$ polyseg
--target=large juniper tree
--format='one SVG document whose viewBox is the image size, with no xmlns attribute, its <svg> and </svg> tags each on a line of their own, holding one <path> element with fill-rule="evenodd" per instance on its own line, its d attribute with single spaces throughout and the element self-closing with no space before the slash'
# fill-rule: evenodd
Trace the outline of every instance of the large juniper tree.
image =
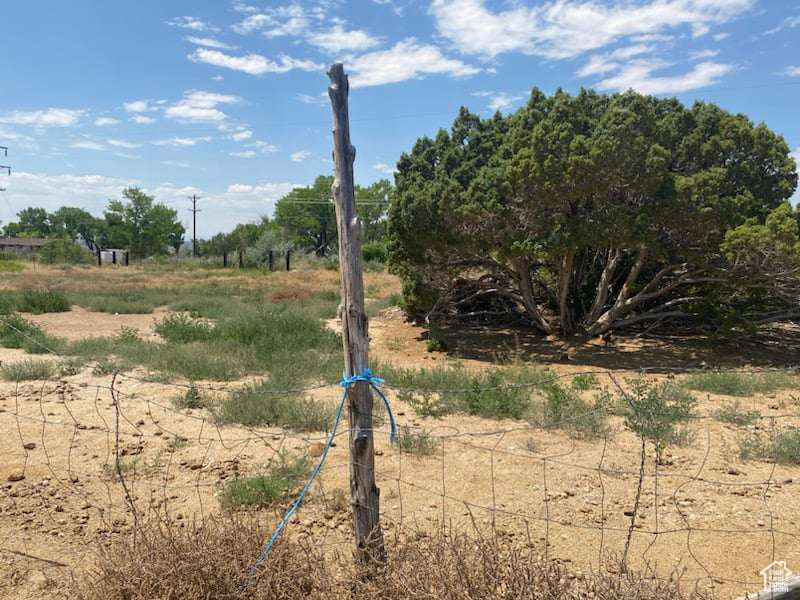
<svg viewBox="0 0 800 600">
<path fill-rule="evenodd" d="M 791 196 L 797 184 L 796 167 L 784 140 L 766 127 L 703 102 L 687 108 L 675 99 L 659 99 L 630 92 L 608 96 L 584 90 L 575 96 L 559 91 L 549 97 L 534 89 L 527 105 L 512 115 L 483 120 L 462 108 L 449 133 L 441 130 L 435 139 L 423 138 L 398 162 L 397 189 L 389 220 L 392 267 L 403 279 L 406 302 L 415 312 L 471 314 L 481 305 L 486 313 L 519 312 L 543 332 L 600 334 L 612 329 L 650 321 L 710 315 L 709 303 L 736 286 L 741 303 L 754 295 L 743 291 L 745 267 L 730 235 L 737 227 L 769 227 L 764 221 Z M 774 301 L 763 314 L 747 313 L 750 319 L 768 319 L 792 313 Z M 777 268 L 790 280 L 793 274 L 785 251 Z"/>
</svg>

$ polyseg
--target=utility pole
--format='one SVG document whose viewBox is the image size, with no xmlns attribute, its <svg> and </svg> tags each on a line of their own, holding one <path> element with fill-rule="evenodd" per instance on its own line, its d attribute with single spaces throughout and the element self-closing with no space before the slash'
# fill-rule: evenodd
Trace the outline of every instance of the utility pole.
<svg viewBox="0 0 800 600">
<path fill-rule="evenodd" d="M 348 377 L 362 374 L 368 367 L 368 319 L 365 311 L 360 232 L 361 228 L 355 205 L 353 165 L 356 152 L 350 141 L 348 97 L 349 83 L 342 64 L 333 64 L 328 73 L 331 83 L 328 90 L 333 112 L 333 143 L 334 180 L 332 188 L 339 234 L 339 252 L 341 279 L 341 316 L 345 371 Z M 364 564 L 384 561 L 386 556 L 379 516 L 379 490 L 375 484 L 372 412 L 373 400 L 370 384 L 365 381 L 359 381 L 347 387 L 349 427 L 349 462 L 350 490 L 355 542 L 355 555 L 357 562 Z"/>
<path fill-rule="evenodd" d="M 0 171 L 4 171 L 3 170 L 7 171 L 7 174 L 10 178 L 11 174 L 11 167 L 9 166 L 4 165 L 0 165 Z M 4 146 L 0 146 L 0 150 L 2 150 L 5 158 L 8 156 L 8 148 Z M 1 187 L 0 188 L 0 192 L 5 191 L 5 188 Z"/>
<path fill-rule="evenodd" d="M 196 205 L 198 198 L 195 194 L 188 198 L 192 201 L 192 208 L 188 209 L 193 213 L 193 248 L 192 250 L 194 258 L 198 256 L 197 248 L 196 229 L 196 216 L 197 212 L 201 212 L 201 209 L 198 209 Z"/>
</svg>

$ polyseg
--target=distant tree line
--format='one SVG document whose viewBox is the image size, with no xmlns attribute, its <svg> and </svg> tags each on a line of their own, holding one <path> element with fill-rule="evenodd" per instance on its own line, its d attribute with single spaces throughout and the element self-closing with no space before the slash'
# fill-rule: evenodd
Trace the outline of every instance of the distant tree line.
<svg viewBox="0 0 800 600">
<path fill-rule="evenodd" d="M 77 207 L 65 206 L 50 214 L 43 208 L 28 207 L 17 213 L 18 220 L 7 224 L 3 229 L 3 235 L 21 237 L 40 237 L 58 239 L 75 240 L 79 237 L 100 248 L 123 248 L 129 250 L 132 257 L 140 258 L 168 254 L 170 247 L 175 251 L 183 244 L 185 229 L 178 219 L 176 210 L 159 203 L 136 187 L 123 190 L 122 200 L 110 200 L 102 217 L 96 217 L 85 210 Z"/>
<path fill-rule="evenodd" d="M 623 327 L 689 323 L 708 329 L 753 327 L 781 320 L 800 319 L 800 215 L 788 202 L 797 186 L 797 168 L 785 140 L 767 127 L 704 102 L 687 107 L 675 99 L 661 99 L 630 92 L 605 96 L 586 89 L 574 96 L 559 90 L 550 97 L 535 89 L 526 105 L 513 114 L 483 119 L 462 108 L 450 130 L 420 139 L 398 162 L 395 198 L 388 217 L 390 268 L 403 279 L 405 301 L 411 312 L 433 319 L 523 319 L 544 333 L 600 335 Z"/>
<path fill-rule="evenodd" d="M 220 233 L 207 240 L 198 240 L 199 255 L 219 255 L 235 252 L 247 252 L 250 259 L 259 262 L 264 262 L 269 251 L 284 252 L 288 249 L 304 252 L 323 258 L 336 256 L 338 251 L 338 239 L 335 209 L 331 196 L 332 176 L 318 176 L 311 186 L 296 187 L 276 203 L 273 219 L 263 215 L 259 223 L 239 224 L 230 233 Z M 388 180 L 380 180 L 367 187 L 356 186 L 356 198 L 359 214 L 362 221 L 362 238 L 366 258 L 383 262 L 386 258 L 386 216 L 395 190 Z"/>
<path fill-rule="evenodd" d="M 29 207 L 20 211 L 15 222 L 8 223 L 3 229 L 4 236 L 37 237 L 71 241 L 80 238 L 97 247 L 129 249 L 131 257 L 142 258 L 180 253 L 185 244 L 185 229 L 178 219 L 177 211 L 160 203 L 137 188 L 130 188 L 123 191 L 121 200 L 110 200 L 102 217 L 96 217 L 82 208 L 65 206 L 51 213 L 42 208 Z M 318 176 L 311 186 L 297 187 L 277 202 L 274 217 L 262 216 L 258 222 L 237 225 L 232 231 L 217 234 L 208 239 L 198 239 L 198 255 L 203 256 L 218 256 L 240 252 L 247 256 L 247 263 L 266 263 L 270 251 L 281 253 L 290 250 L 308 253 L 323 258 L 336 257 L 338 240 L 334 205 L 331 198 L 332 176 Z M 381 180 L 371 185 L 355 189 L 362 223 L 365 258 L 382 262 L 386 261 L 386 214 L 393 195 L 393 187 L 387 180 Z M 71 246 L 50 241 L 44 253 L 50 262 L 66 261 L 81 262 Z"/>
</svg>

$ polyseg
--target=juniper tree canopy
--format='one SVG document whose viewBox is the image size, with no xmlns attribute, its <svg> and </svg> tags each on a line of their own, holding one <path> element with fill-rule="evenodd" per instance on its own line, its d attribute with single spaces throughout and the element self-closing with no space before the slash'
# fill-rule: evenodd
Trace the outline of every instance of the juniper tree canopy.
<svg viewBox="0 0 800 600">
<path fill-rule="evenodd" d="M 799 221 L 797 214 L 786 202 L 797 186 L 796 167 L 784 139 L 764 126 L 705 102 L 686 107 L 675 99 L 661 99 L 632 92 L 607 96 L 584 90 L 574 96 L 559 90 L 550 97 L 534 89 L 526 106 L 511 115 L 482 119 L 462 108 L 449 132 L 441 130 L 434 139 L 423 137 L 399 160 L 395 195 L 388 221 L 392 269 L 403 278 L 406 304 L 416 313 L 461 317 L 518 313 L 543 332 L 601 334 L 612 329 L 654 321 L 691 318 L 716 326 L 737 316 L 752 322 L 798 317 L 800 247 L 776 240 Z M 779 298 L 770 289 L 776 278 L 781 280 Z M 753 278 L 755 272 L 772 274 Z"/>
</svg>

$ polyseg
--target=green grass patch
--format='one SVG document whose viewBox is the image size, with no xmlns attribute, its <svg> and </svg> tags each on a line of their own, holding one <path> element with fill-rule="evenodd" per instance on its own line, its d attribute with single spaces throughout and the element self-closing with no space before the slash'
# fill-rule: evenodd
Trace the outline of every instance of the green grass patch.
<svg viewBox="0 0 800 600">
<path fill-rule="evenodd" d="M 421 430 L 416 430 L 408 426 L 403 426 L 398 430 L 397 444 L 401 452 L 414 455 L 425 456 L 431 455 L 435 452 L 438 445 L 428 432 Z"/>
<path fill-rule="evenodd" d="M 472 372 L 459 365 L 448 365 L 419 370 L 394 367 L 390 365 L 382 365 L 376 370 L 392 388 L 398 388 L 398 398 L 411 404 L 419 415 L 438 417 L 455 413 L 465 413 L 490 418 L 508 418 L 521 419 L 528 416 L 531 406 L 531 389 L 542 386 L 553 375 L 547 371 L 531 368 L 501 368 L 480 372 Z"/>
<path fill-rule="evenodd" d="M 166 316 L 155 324 L 153 329 L 159 335 L 168 342 L 177 343 L 184 343 L 209 340 L 212 337 L 214 328 L 212 324 L 205 320 L 197 319 L 190 316 L 185 313 L 171 313 Z"/>
<path fill-rule="evenodd" d="M 25 319 L 16 313 L 0 314 L 0 346 L 22 349 L 31 354 L 44 354 L 59 351 L 63 345 L 60 339 L 49 336 L 37 325 Z"/>
<path fill-rule="evenodd" d="M 758 421 L 761 415 L 759 411 L 743 409 L 738 401 L 731 404 L 727 405 L 718 409 L 714 412 L 714 417 L 719 421 L 742 427 L 753 425 Z"/>
<path fill-rule="evenodd" d="M 307 457 L 293 455 L 283 452 L 278 454 L 262 475 L 232 480 L 224 485 L 221 496 L 221 502 L 224 508 L 231 509 L 246 507 L 268 507 L 285 502 L 294 497 L 299 491 L 303 482 L 309 474 L 310 464 Z"/>
<path fill-rule="evenodd" d="M 50 361 L 40 360 L 27 360 L 11 363 L 5 363 L 0 368 L 0 378 L 8 381 L 12 381 L 16 382 L 34 380 L 46 380 L 54 377 L 57 371 L 57 365 Z"/>
<path fill-rule="evenodd" d="M 577 391 L 587 391 L 593 389 L 598 388 L 600 384 L 597 376 L 593 373 L 585 373 L 574 376 L 571 383 L 572 388 Z"/>
<path fill-rule="evenodd" d="M 776 371 L 754 374 L 731 372 L 712 372 L 691 374 L 682 381 L 683 385 L 689 389 L 702 392 L 731 396 L 746 397 L 758 394 L 770 393 L 780 389 L 797 389 L 800 385 L 800 379 L 796 375 L 785 372 Z"/>
<path fill-rule="evenodd" d="M 155 308 L 156 304 L 135 294 L 130 295 L 95 295 L 84 298 L 75 302 L 89 311 L 109 313 L 110 314 L 151 314 Z"/>
<path fill-rule="evenodd" d="M 303 395 L 286 393 L 269 393 L 274 391 L 268 381 L 258 384 L 246 386 L 233 392 L 222 402 L 217 414 L 218 420 L 223 423 L 238 423 L 253 426 L 269 425 L 282 427 L 298 431 L 326 431 L 333 422 L 335 408 L 332 404 Z"/>
<path fill-rule="evenodd" d="M 791 429 L 772 433 L 753 433 L 740 440 L 740 455 L 743 460 L 749 460 L 754 459 L 783 464 L 800 465 L 800 429 Z"/>
<path fill-rule="evenodd" d="M 3 292 L 0 296 L 0 311 L 7 313 L 16 311 L 34 314 L 40 314 L 70 311 L 71 305 L 65 294 L 57 290 L 50 290 L 31 289 L 20 292 Z"/>
</svg>

